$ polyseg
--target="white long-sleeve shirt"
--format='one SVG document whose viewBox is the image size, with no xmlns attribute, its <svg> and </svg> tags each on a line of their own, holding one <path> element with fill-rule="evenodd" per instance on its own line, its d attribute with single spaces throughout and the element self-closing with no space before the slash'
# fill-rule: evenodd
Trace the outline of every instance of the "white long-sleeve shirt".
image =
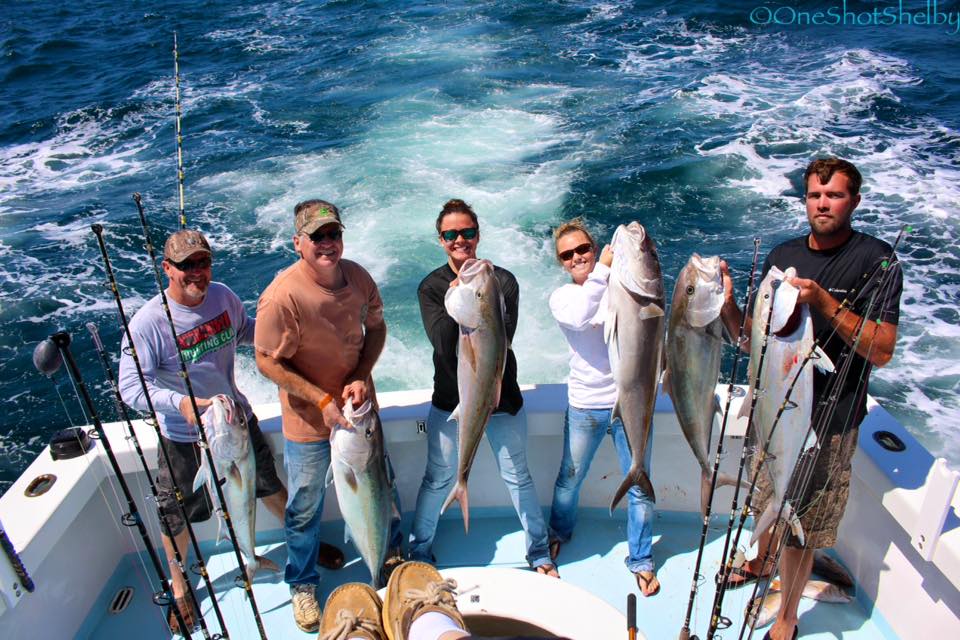
<svg viewBox="0 0 960 640">
<path fill-rule="evenodd" d="M 606 313 L 606 302 L 605 297 L 610 269 L 598 262 L 582 286 L 572 283 L 561 286 L 550 295 L 550 308 L 568 342 L 571 352 L 568 386 L 568 401 L 571 406 L 587 409 L 612 408 L 616 399 L 616 388 L 610 366 L 607 347 L 604 341 L 604 320 Z"/>
</svg>

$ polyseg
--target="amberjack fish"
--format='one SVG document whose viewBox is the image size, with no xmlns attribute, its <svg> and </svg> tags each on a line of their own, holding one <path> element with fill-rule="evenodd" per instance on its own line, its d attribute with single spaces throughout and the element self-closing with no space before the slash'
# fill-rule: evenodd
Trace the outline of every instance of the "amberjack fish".
<svg viewBox="0 0 960 640">
<path fill-rule="evenodd" d="M 812 321 L 807 304 L 797 304 L 799 290 L 786 281 L 797 275 L 793 266 L 783 272 L 774 265 L 760 284 L 752 317 L 750 367 L 751 386 L 758 380 L 760 392 L 753 415 L 753 434 L 758 450 L 767 447 L 767 455 L 761 473 L 767 473 L 771 484 L 773 496 L 756 522 L 751 544 L 759 535 L 773 524 L 783 502 L 782 516 L 802 545 L 804 536 L 799 517 L 789 500 L 784 501 L 799 455 L 804 451 L 817 445 L 815 433 L 810 429 L 813 401 L 813 368 L 805 365 L 814 343 Z M 817 357 L 811 360 L 825 370 L 832 370 L 833 366 L 828 357 L 818 348 Z M 796 377 L 796 381 L 786 408 L 775 425 L 776 415 Z M 769 334 L 762 369 L 757 376 L 764 333 Z M 741 414 L 749 412 L 749 403 L 743 402 Z M 769 317 L 769 332 L 765 328 Z"/>
<path fill-rule="evenodd" d="M 470 259 L 463 263 L 459 272 L 459 285 L 448 290 L 445 296 L 445 310 L 459 325 L 458 356 L 458 381 L 459 403 L 448 419 L 458 421 L 459 459 L 456 483 L 442 507 L 442 513 L 455 500 L 460 503 L 466 532 L 469 526 L 468 479 L 471 466 L 489 418 L 499 402 L 508 345 L 505 321 L 505 305 L 492 262 Z"/>
<path fill-rule="evenodd" d="M 841 587 L 850 588 L 854 587 L 854 580 L 847 569 L 823 550 L 819 549 L 814 552 L 813 565 L 812 571 L 826 580 Z"/>
<path fill-rule="evenodd" d="M 719 257 L 702 257 L 694 253 L 680 272 L 674 289 L 666 345 L 666 371 L 663 387 L 671 397 L 680 426 L 701 468 L 701 513 L 706 513 L 713 470 L 710 460 L 710 443 L 715 416 L 720 412 L 716 389 L 721 365 L 722 327 L 720 312 L 724 299 Z M 720 472 L 717 479 L 717 486 L 736 484 L 736 479 Z"/>
<path fill-rule="evenodd" d="M 614 254 L 607 294 L 608 313 L 604 328 L 611 368 L 617 388 L 617 398 L 610 417 L 622 419 L 631 453 L 631 466 L 611 502 L 611 512 L 630 488 L 637 484 L 651 500 L 656 500 L 645 464 L 645 456 L 650 433 L 660 371 L 664 333 L 664 290 L 660 264 L 655 244 L 642 225 L 635 221 L 618 227 L 611 242 Z"/>
<path fill-rule="evenodd" d="M 255 554 L 255 523 L 256 461 L 246 421 L 237 410 L 232 399 L 224 395 L 217 395 L 202 416 L 203 426 L 216 469 L 222 475 L 224 499 L 234 527 L 239 548 L 246 562 L 246 571 L 248 578 L 252 578 L 258 569 L 277 570 L 277 565 L 270 560 Z M 194 492 L 207 483 L 211 496 L 215 495 L 213 484 L 215 477 L 204 454 L 193 484 Z M 222 519 L 217 540 L 223 540 Z"/>
<path fill-rule="evenodd" d="M 745 612 L 748 624 L 753 624 L 753 618 L 756 617 L 755 627 L 762 627 L 771 623 L 776 617 L 782 605 L 782 585 L 778 578 L 771 582 L 767 595 L 761 600 L 760 596 L 755 597 Z M 804 586 L 801 597 L 821 602 L 844 604 L 851 602 L 853 598 L 837 585 L 825 581 L 809 580 Z"/>
<path fill-rule="evenodd" d="M 329 476 L 334 482 L 338 501 L 348 535 L 370 571 L 372 583 L 377 587 L 382 585 L 382 567 L 388 550 L 391 522 L 393 511 L 391 486 L 384 451 L 384 442 L 380 418 L 369 399 L 355 411 L 349 399 L 342 411 L 348 426 L 335 428 L 331 436 L 331 462 Z"/>
</svg>

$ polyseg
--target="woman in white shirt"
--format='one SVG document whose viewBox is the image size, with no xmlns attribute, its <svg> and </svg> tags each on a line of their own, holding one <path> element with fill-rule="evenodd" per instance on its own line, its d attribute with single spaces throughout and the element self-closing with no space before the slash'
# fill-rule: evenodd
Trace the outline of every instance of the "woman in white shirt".
<svg viewBox="0 0 960 640">
<path fill-rule="evenodd" d="M 567 409 L 564 424 L 564 452 L 554 491 L 550 521 L 551 555 L 555 560 L 562 544 L 570 540 L 576 521 L 579 492 L 594 456 L 606 433 L 611 433 L 623 474 L 630 468 L 630 451 L 621 420 L 611 421 L 611 412 L 616 399 L 616 388 L 610 366 L 603 326 L 606 309 L 605 295 L 613 257 L 612 249 L 606 245 L 597 259 L 597 243 L 579 218 L 558 226 L 554 233 L 557 260 L 571 276 L 573 282 L 562 286 L 550 295 L 550 308 L 569 344 L 571 351 Z M 653 501 L 635 486 L 629 490 L 627 535 L 629 552 L 624 564 L 635 574 L 639 589 L 644 596 L 655 595 L 659 590 L 652 554 Z"/>
</svg>

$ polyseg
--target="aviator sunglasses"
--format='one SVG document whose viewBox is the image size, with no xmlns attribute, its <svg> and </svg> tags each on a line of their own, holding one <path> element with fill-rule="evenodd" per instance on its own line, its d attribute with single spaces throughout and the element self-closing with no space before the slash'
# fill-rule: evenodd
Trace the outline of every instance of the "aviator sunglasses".
<svg viewBox="0 0 960 640">
<path fill-rule="evenodd" d="M 593 245 L 590 243 L 584 243 L 573 248 L 559 253 L 558 255 L 561 261 L 567 261 L 573 258 L 574 254 L 580 255 L 584 255 L 593 250 Z"/>
<path fill-rule="evenodd" d="M 179 270 L 185 272 L 197 269 L 206 269 L 212 266 L 212 260 L 210 256 L 194 260 L 185 260 L 178 262 L 168 259 L 167 262 L 168 262 Z"/>
<path fill-rule="evenodd" d="M 338 241 L 342 238 L 342 229 L 333 229 L 325 232 L 321 229 L 312 233 L 308 236 L 313 243 L 319 243 L 325 240 Z"/>
<path fill-rule="evenodd" d="M 456 239 L 458 235 L 463 237 L 464 240 L 472 240 L 476 238 L 478 231 L 478 227 L 469 227 L 469 228 L 445 230 L 440 233 L 442 239 L 447 242 L 452 242 Z"/>
</svg>

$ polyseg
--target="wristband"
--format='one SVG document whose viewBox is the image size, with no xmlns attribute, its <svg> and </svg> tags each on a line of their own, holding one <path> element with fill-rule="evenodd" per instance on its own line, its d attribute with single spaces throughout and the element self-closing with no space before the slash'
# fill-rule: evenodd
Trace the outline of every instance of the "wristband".
<svg viewBox="0 0 960 640">
<path fill-rule="evenodd" d="M 324 397 L 318 404 L 317 406 L 321 411 L 333 400 L 333 396 L 328 393 Z"/>
</svg>

